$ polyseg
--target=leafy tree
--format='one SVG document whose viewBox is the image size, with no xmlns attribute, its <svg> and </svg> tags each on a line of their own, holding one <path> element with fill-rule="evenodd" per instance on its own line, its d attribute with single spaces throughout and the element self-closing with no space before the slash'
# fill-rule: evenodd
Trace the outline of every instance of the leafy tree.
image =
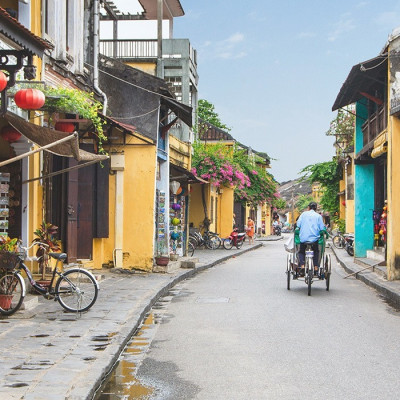
<svg viewBox="0 0 400 400">
<path fill-rule="evenodd" d="M 299 195 L 299 196 L 295 204 L 295 206 L 300 212 L 304 210 L 308 207 L 309 203 L 312 202 L 313 199 L 311 195 L 305 194 L 303 195 Z"/>
<path fill-rule="evenodd" d="M 215 106 L 211 103 L 206 100 L 202 99 L 201 98 L 198 102 L 198 107 L 197 111 L 198 113 L 198 117 L 207 122 L 215 126 L 228 132 L 232 129 L 228 127 L 228 126 L 222 123 L 218 114 L 215 110 Z"/>
<path fill-rule="evenodd" d="M 354 144 L 355 117 L 354 110 L 354 106 L 350 106 L 346 108 L 338 110 L 336 118 L 331 121 L 330 126 L 326 134 L 328 136 L 335 136 L 336 140 L 335 142 L 335 146 L 337 150 L 337 155 L 340 156 L 339 152 L 343 151 Z"/>
<path fill-rule="evenodd" d="M 319 182 L 323 189 L 323 194 L 320 202 L 323 209 L 333 215 L 339 210 L 339 199 L 337 195 L 339 191 L 340 172 L 341 172 L 336 160 L 335 158 L 334 160 L 310 165 L 304 168 L 301 172 L 303 174 L 302 178 L 307 179 L 310 183 Z"/>
</svg>

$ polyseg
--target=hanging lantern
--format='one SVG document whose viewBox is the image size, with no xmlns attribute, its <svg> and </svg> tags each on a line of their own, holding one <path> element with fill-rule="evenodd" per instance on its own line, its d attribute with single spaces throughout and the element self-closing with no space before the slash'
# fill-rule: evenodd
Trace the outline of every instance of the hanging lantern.
<svg viewBox="0 0 400 400">
<path fill-rule="evenodd" d="M 176 218 L 173 218 L 171 222 L 172 224 L 172 225 L 176 226 L 181 223 L 180 219 L 175 217 Z"/>
<path fill-rule="evenodd" d="M 3 127 L 0 134 L 3 139 L 4 140 L 10 143 L 16 142 L 21 137 L 21 133 L 13 127 L 11 125 L 7 125 Z"/>
<path fill-rule="evenodd" d="M 172 209 L 176 211 L 180 210 L 181 209 L 181 205 L 178 203 L 173 203 L 172 205 Z"/>
<path fill-rule="evenodd" d="M 0 72 L 0 92 L 4 90 L 6 87 L 8 82 L 7 79 L 6 75 L 1 71 Z"/>
<path fill-rule="evenodd" d="M 180 183 L 176 181 L 171 181 L 170 184 L 170 189 L 173 194 L 176 195 L 178 190 L 180 187 Z"/>
<path fill-rule="evenodd" d="M 55 125 L 55 130 L 61 131 L 64 132 L 71 133 L 75 131 L 75 126 L 73 123 L 67 122 L 57 122 Z"/>
<path fill-rule="evenodd" d="M 44 105 L 45 101 L 45 95 L 40 90 L 36 89 L 21 89 L 15 93 L 14 100 L 17 106 L 23 109 L 28 110 L 35 110 L 40 108 Z"/>
</svg>

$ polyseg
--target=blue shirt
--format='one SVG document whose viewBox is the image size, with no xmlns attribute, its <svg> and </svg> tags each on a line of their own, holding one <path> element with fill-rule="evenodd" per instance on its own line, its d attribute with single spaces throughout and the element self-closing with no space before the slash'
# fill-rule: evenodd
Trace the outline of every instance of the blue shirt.
<svg viewBox="0 0 400 400">
<path fill-rule="evenodd" d="M 314 242 L 319 240 L 320 236 L 320 231 L 325 229 L 325 226 L 323 222 L 322 216 L 313 210 L 308 210 L 310 211 L 303 212 L 297 221 L 297 225 L 300 229 L 300 233 L 299 235 L 301 243 L 308 242 Z"/>
</svg>

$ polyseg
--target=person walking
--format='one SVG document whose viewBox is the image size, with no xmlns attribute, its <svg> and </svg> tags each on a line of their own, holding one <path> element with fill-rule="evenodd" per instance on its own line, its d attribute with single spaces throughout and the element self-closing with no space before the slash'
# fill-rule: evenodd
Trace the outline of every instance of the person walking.
<svg viewBox="0 0 400 400">
<path fill-rule="evenodd" d="M 318 272 L 319 266 L 319 249 L 318 242 L 320 238 L 321 231 L 325 231 L 326 228 L 323 222 L 322 216 L 316 212 L 317 208 L 317 203 L 311 202 L 308 206 L 308 210 L 302 213 L 298 219 L 296 225 L 300 230 L 299 234 L 300 244 L 300 248 L 298 253 L 300 268 L 300 272 L 303 272 L 305 267 L 305 255 L 306 243 L 312 243 L 312 248 L 314 252 L 314 256 L 313 260 L 314 264 L 314 272 Z"/>
<path fill-rule="evenodd" d="M 254 222 L 249 215 L 247 222 L 247 230 L 246 228 L 247 235 L 249 239 L 249 245 L 254 244 L 254 235 L 255 229 Z"/>
</svg>

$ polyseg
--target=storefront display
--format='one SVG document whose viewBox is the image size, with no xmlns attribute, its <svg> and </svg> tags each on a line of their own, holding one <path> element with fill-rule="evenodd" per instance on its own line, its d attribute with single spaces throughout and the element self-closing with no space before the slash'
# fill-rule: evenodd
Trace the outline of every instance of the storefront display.
<svg viewBox="0 0 400 400">
<path fill-rule="evenodd" d="M 8 236 L 8 228 L 10 211 L 9 208 L 9 191 L 10 173 L 0 172 L 0 236 Z"/>
<path fill-rule="evenodd" d="M 170 252 L 179 256 L 183 256 L 184 252 L 183 248 L 184 238 L 185 216 L 185 197 L 182 195 L 172 195 L 170 202 L 170 218 L 171 222 L 170 227 Z"/>
</svg>

